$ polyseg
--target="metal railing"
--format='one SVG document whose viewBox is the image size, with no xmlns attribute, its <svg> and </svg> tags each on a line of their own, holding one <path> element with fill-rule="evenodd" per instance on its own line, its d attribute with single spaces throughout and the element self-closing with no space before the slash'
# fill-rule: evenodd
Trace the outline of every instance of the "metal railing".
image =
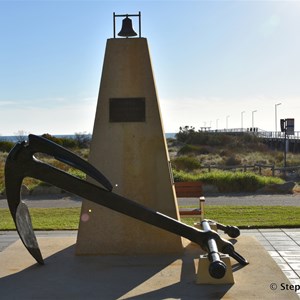
<svg viewBox="0 0 300 300">
<path fill-rule="evenodd" d="M 212 129 L 207 130 L 203 130 L 203 131 L 211 133 L 237 133 L 235 134 L 249 133 L 253 134 L 261 138 L 274 139 L 284 139 L 285 137 L 285 133 L 280 131 L 267 131 L 254 127 L 255 128 L 249 127 L 251 128 L 241 128 L 221 129 L 212 130 Z M 295 130 L 294 135 L 288 135 L 288 139 L 292 140 L 295 139 L 300 139 L 300 131 L 296 131 Z"/>
</svg>

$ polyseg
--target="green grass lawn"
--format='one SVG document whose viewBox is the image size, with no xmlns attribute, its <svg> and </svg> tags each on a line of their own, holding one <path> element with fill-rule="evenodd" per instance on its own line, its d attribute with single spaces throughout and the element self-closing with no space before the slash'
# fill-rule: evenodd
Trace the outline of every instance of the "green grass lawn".
<svg viewBox="0 0 300 300">
<path fill-rule="evenodd" d="M 276 206 L 207 206 L 205 212 L 205 218 L 212 219 L 224 224 L 233 225 L 237 226 L 241 228 L 256 228 L 279 227 L 300 227 L 300 207 Z"/>
<path fill-rule="evenodd" d="M 78 229 L 79 220 L 80 208 L 31 208 L 30 211 L 33 226 L 35 230 L 74 230 Z M 10 213 L 8 209 L 0 209 L 0 230 L 15 230 L 15 226 Z"/>
<path fill-rule="evenodd" d="M 206 206 L 205 217 L 208 219 L 212 219 L 224 224 L 233 225 L 243 228 L 293 227 L 300 227 L 300 207 L 266 206 Z M 78 229 L 80 210 L 80 208 L 30 208 L 33 226 L 35 230 L 74 230 Z M 8 209 L 0 209 L 0 230 L 15 230 L 15 226 Z M 199 218 L 182 218 L 182 221 L 190 225 L 199 220 Z"/>
</svg>

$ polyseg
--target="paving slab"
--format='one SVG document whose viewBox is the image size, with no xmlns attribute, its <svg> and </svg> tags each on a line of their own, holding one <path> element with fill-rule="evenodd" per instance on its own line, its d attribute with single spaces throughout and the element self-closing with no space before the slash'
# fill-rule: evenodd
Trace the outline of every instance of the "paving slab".
<svg viewBox="0 0 300 300">
<path fill-rule="evenodd" d="M 0 291 L 1 299 L 103 299 L 243 299 L 299 299 L 294 290 L 285 288 L 291 286 L 290 282 L 272 258 L 256 238 L 249 236 L 241 236 L 235 244 L 235 249 L 250 261 L 249 265 L 242 267 L 231 259 L 236 284 L 218 285 L 195 285 L 195 279 L 198 257 L 202 252 L 195 244 L 188 244 L 183 255 L 111 256 L 107 255 L 99 256 L 75 256 L 74 246 L 76 241 L 76 237 L 37 237 L 45 262 L 45 266 L 37 265 L 19 240 L 18 240 L 0 253 Z"/>
</svg>

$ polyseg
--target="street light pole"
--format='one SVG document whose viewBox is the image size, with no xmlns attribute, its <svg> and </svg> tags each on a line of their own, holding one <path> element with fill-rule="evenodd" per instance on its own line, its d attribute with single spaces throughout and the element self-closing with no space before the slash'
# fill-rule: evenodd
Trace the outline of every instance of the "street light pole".
<svg viewBox="0 0 300 300">
<path fill-rule="evenodd" d="M 252 129 L 254 132 L 254 113 L 258 111 L 257 110 L 253 110 L 255 111 L 252 111 Z"/>
<path fill-rule="evenodd" d="M 246 111 L 242 111 L 241 114 L 241 128 L 243 132 L 243 115 L 245 112 Z"/>
<path fill-rule="evenodd" d="M 277 133 L 277 106 L 281 105 L 283 103 L 278 103 L 276 104 L 275 105 L 275 136 Z"/>
</svg>

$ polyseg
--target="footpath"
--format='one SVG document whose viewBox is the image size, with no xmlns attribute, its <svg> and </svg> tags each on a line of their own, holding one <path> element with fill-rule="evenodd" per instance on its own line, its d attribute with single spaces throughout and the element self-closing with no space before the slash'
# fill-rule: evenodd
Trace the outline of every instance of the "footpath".
<svg viewBox="0 0 300 300">
<path fill-rule="evenodd" d="M 272 195 L 258 194 L 246 194 L 230 194 L 220 195 L 222 194 L 207 195 L 205 205 L 236 205 L 271 206 L 300 206 L 300 194 L 276 194 Z M 53 194 L 45 195 L 27 196 L 22 199 L 24 200 L 29 207 L 38 207 L 42 208 L 53 207 L 81 207 L 82 198 L 66 193 L 64 194 Z M 178 201 L 179 205 L 198 205 L 198 198 L 179 198 Z M 0 199 L 0 208 L 8 208 L 6 199 Z"/>
</svg>

